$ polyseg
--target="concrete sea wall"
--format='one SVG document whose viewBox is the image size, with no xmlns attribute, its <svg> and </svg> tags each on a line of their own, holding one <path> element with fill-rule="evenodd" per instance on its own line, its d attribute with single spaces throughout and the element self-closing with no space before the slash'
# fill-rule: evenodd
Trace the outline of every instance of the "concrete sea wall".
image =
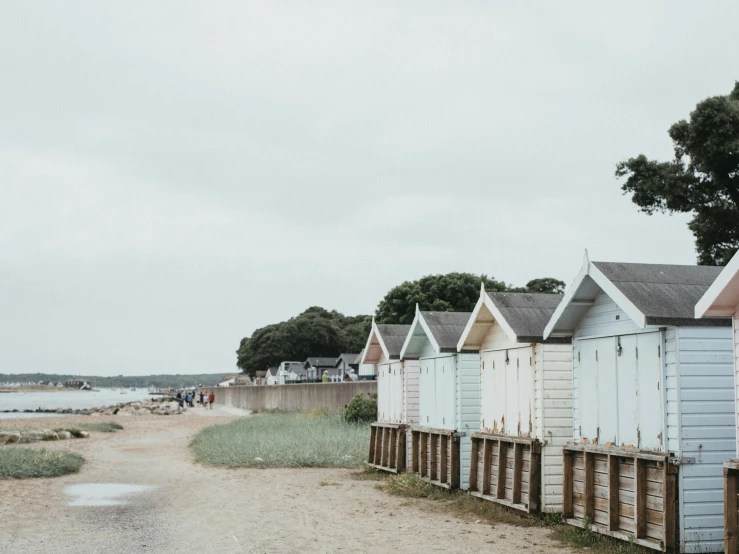
<svg viewBox="0 0 739 554">
<path fill-rule="evenodd" d="M 377 381 L 356 381 L 354 382 L 278 385 L 219 387 L 213 387 L 216 405 L 223 405 L 250 410 L 268 410 L 277 409 L 285 411 L 308 411 L 314 408 L 323 407 L 333 410 L 342 408 L 356 395 L 362 393 L 377 393 Z"/>
</svg>

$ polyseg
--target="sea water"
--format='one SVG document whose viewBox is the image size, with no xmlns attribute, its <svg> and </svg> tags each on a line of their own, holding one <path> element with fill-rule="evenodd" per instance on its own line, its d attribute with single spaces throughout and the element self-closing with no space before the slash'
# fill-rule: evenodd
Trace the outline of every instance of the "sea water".
<svg viewBox="0 0 739 554">
<path fill-rule="evenodd" d="M 0 393 L 0 419 L 24 417 L 42 417 L 46 415 L 58 415 L 38 413 L 31 414 L 11 413 L 2 413 L 6 410 L 29 410 L 42 409 L 55 410 L 59 408 L 86 409 L 113 405 L 118 403 L 138 401 L 148 398 L 153 398 L 149 394 L 147 389 L 138 389 L 134 391 L 125 389 L 116 390 L 110 389 L 101 389 L 97 391 L 83 391 L 66 389 L 56 392 L 18 392 Z"/>
</svg>

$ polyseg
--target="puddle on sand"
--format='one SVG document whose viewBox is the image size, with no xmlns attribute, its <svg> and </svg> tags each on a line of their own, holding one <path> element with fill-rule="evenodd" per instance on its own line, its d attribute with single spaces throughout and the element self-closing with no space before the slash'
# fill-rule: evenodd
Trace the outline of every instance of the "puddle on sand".
<svg viewBox="0 0 739 554">
<path fill-rule="evenodd" d="M 63 490 L 66 494 L 77 498 L 69 503 L 70 506 L 109 506 L 126 504 L 128 496 L 141 493 L 151 489 L 151 486 L 126 484 L 93 483 L 68 486 Z"/>
</svg>

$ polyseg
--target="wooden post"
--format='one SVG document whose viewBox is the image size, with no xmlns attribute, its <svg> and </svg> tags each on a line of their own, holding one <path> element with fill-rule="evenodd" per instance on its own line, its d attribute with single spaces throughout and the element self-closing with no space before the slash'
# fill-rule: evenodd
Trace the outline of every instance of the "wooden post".
<svg viewBox="0 0 739 554">
<path fill-rule="evenodd" d="M 440 436 L 440 456 L 439 479 L 440 482 L 450 484 L 447 473 L 447 459 L 449 436 L 444 434 Z"/>
<path fill-rule="evenodd" d="M 584 500 L 585 516 L 593 522 L 594 514 L 594 455 L 588 452 L 584 452 Z"/>
<path fill-rule="evenodd" d="M 609 531 L 617 531 L 619 528 L 619 473 L 620 469 L 619 458 L 614 455 L 608 455 L 608 502 Z"/>
<path fill-rule="evenodd" d="M 379 465 L 383 466 L 385 465 L 386 435 L 387 430 L 384 426 L 382 427 L 381 438 Z"/>
<path fill-rule="evenodd" d="M 521 500 L 522 455 L 522 444 L 518 442 L 514 443 L 513 458 L 513 470 L 512 493 L 512 504 L 520 504 Z"/>
<path fill-rule="evenodd" d="M 434 433 L 429 433 L 430 437 L 430 473 L 429 471 L 430 480 L 433 481 L 437 480 L 438 476 L 437 477 L 438 451 L 438 435 Z"/>
<path fill-rule="evenodd" d="M 505 499 L 505 487 L 506 469 L 507 449 L 507 445 L 504 441 L 500 440 L 498 442 L 498 464 L 497 471 L 496 498 L 501 499 Z"/>
<path fill-rule="evenodd" d="M 644 538 L 646 535 L 646 466 L 643 460 L 634 457 L 634 514 L 635 534 L 636 538 Z"/>
<path fill-rule="evenodd" d="M 401 425 L 398 430 L 397 449 L 397 453 L 396 457 L 397 461 L 397 469 L 398 473 L 404 472 L 406 469 L 406 427 Z"/>
<path fill-rule="evenodd" d="M 459 458 L 460 452 L 460 438 L 453 435 L 450 438 L 451 447 L 450 456 L 450 473 L 449 482 L 451 489 L 459 488 L 460 484 Z"/>
<path fill-rule="evenodd" d="M 565 519 L 574 517 L 573 516 L 573 453 L 563 448 L 563 518 Z"/>
<path fill-rule="evenodd" d="M 415 431 L 411 431 L 411 468 L 412 472 L 417 473 L 419 470 L 419 448 L 420 434 Z"/>
<path fill-rule="evenodd" d="M 371 464 L 375 464 L 375 446 L 376 440 L 377 426 L 373 424 L 371 427 L 370 445 L 369 448 L 368 462 Z"/>
<path fill-rule="evenodd" d="M 383 435 L 383 456 L 382 465 L 386 467 L 390 466 L 389 465 L 390 451 L 390 435 L 391 431 L 389 428 L 385 428 Z"/>
<path fill-rule="evenodd" d="M 468 489 L 471 493 L 479 490 L 477 485 L 478 483 L 478 477 L 477 475 L 478 471 L 479 457 L 480 439 L 472 438 L 471 445 L 471 455 Z"/>
<path fill-rule="evenodd" d="M 540 491 L 541 473 L 540 475 L 541 452 L 538 443 L 531 443 L 529 450 L 529 501 L 528 508 L 529 512 L 535 512 L 539 510 L 541 504 L 540 499 Z"/>
<path fill-rule="evenodd" d="M 738 518 L 737 493 L 737 477 L 736 470 L 724 467 L 724 534 L 725 552 L 728 554 L 736 554 L 739 550 L 739 540 L 737 534 L 739 523 Z"/>
<path fill-rule="evenodd" d="M 397 459 L 396 455 L 397 451 L 397 437 L 398 433 L 397 428 L 390 428 L 389 431 L 389 456 L 388 465 L 391 469 L 396 468 L 396 463 Z"/>
<path fill-rule="evenodd" d="M 384 428 L 381 427 L 377 429 L 377 433 L 375 439 L 375 445 L 374 460 L 376 465 L 382 465 L 382 460 L 381 456 L 382 452 L 382 433 Z"/>
<path fill-rule="evenodd" d="M 678 466 L 672 465 L 666 460 L 664 464 L 663 483 L 663 527 L 665 539 L 665 544 L 667 551 L 677 551 L 677 546 L 679 542 L 677 520 L 677 474 L 679 470 Z"/>
<path fill-rule="evenodd" d="M 428 434 L 423 431 L 419 432 L 420 454 L 420 462 L 419 473 L 421 477 L 426 477 L 428 474 L 427 460 L 428 456 Z"/>
<path fill-rule="evenodd" d="M 493 445 L 493 441 L 485 438 L 483 448 L 483 478 L 482 489 L 481 491 L 483 495 L 490 495 L 491 491 L 492 455 Z"/>
</svg>

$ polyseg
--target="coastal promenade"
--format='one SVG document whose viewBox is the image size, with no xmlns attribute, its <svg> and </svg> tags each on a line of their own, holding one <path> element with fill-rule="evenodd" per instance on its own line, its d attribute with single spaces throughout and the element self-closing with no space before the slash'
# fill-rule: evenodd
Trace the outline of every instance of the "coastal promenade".
<svg viewBox="0 0 739 554">
<path fill-rule="evenodd" d="M 187 446 L 194 435 L 205 426 L 231 421 L 240 413 L 236 410 L 219 408 L 209 411 L 195 408 L 180 416 L 112 417 L 124 425 L 125 430 L 110 434 L 94 433 L 90 439 L 35 444 L 31 447 L 77 451 L 87 459 L 80 473 L 52 479 L 0 481 L 0 552 L 29 553 L 47 552 L 64 553 L 204 552 L 235 553 L 371 552 L 452 552 L 483 551 L 491 553 L 570 551 L 551 539 L 546 529 L 483 524 L 455 518 L 433 502 L 389 496 L 375 489 L 373 482 L 351 479 L 352 470 L 316 469 L 219 469 L 194 464 Z M 22 420 L 23 426 L 54 427 L 59 423 L 56 418 Z M 65 425 L 90 418 L 62 418 Z M 133 485 L 130 495 L 125 487 L 104 487 L 108 484 Z M 7 428 L 14 422 L 3 419 L 0 426 Z"/>
</svg>

